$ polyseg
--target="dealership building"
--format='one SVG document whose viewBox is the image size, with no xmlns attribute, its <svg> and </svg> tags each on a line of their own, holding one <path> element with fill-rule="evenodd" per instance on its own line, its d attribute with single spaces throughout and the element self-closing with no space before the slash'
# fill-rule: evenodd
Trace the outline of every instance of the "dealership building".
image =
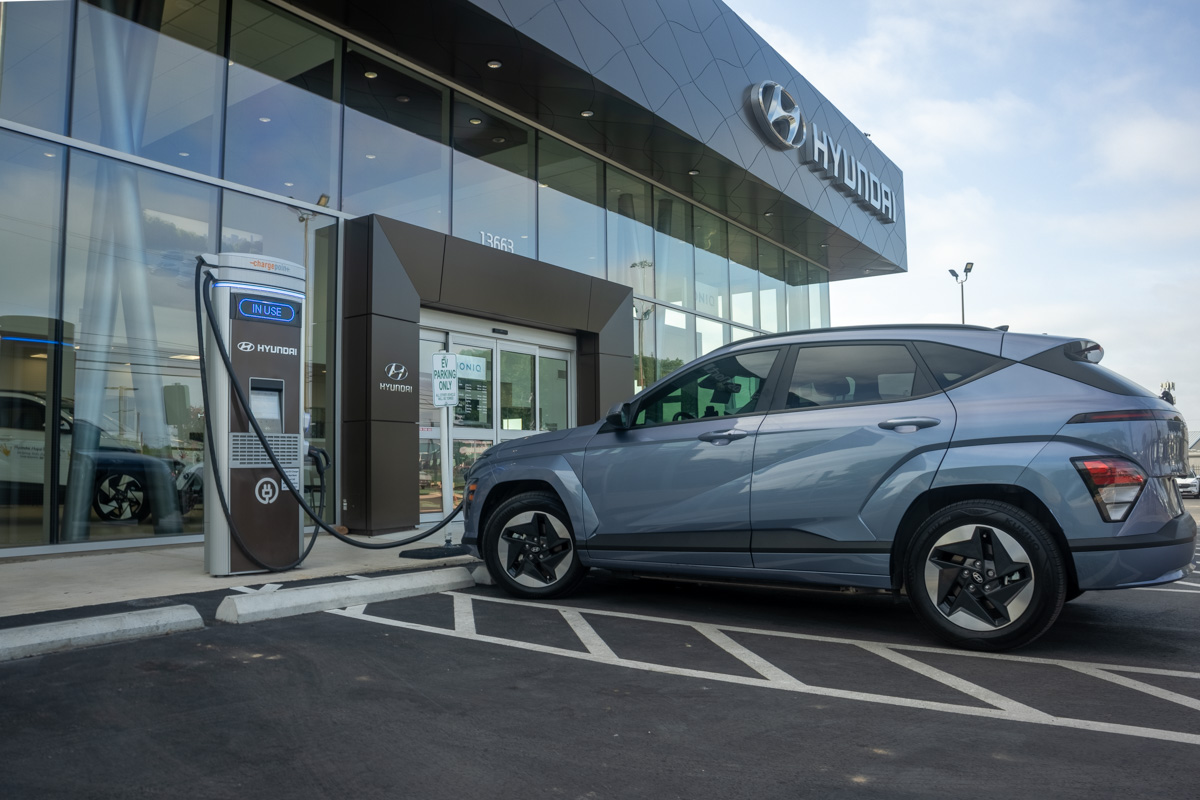
<svg viewBox="0 0 1200 800">
<path fill-rule="evenodd" d="M 414 4 L 373 0 L 0 0 L 0 557 L 199 540 L 205 513 L 220 513 L 200 492 L 205 432 L 197 342 L 196 255 L 237 252 L 305 266 L 303 406 L 310 441 L 333 456 L 325 515 L 363 536 L 404 530 L 443 517 L 461 496 L 463 470 L 495 442 L 599 420 L 610 407 L 698 356 L 743 337 L 829 326 L 829 282 L 906 270 L 903 176 L 879 149 L 737 15 L 717 0 L 448 0 Z M 433 405 L 433 354 L 452 353 L 459 379 L 457 406 Z"/>
</svg>

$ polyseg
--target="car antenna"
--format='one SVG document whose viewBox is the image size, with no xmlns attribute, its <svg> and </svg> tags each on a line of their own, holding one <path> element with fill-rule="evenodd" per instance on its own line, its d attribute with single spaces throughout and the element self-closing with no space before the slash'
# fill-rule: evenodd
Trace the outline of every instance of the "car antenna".
<svg viewBox="0 0 1200 800">
<path fill-rule="evenodd" d="M 997 326 L 995 329 L 1001 331 L 1005 332 L 1009 331 L 1010 326 L 1006 324 L 1006 325 Z"/>
</svg>

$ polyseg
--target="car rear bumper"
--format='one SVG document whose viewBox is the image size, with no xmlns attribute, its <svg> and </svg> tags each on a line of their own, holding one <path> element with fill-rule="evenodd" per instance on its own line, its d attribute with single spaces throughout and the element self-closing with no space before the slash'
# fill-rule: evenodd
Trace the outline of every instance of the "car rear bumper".
<svg viewBox="0 0 1200 800">
<path fill-rule="evenodd" d="M 1101 539 L 1079 540 L 1071 543 L 1071 554 L 1074 561 L 1080 590 L 1112 589 L 1154 585 L 1178 580 L 1190 574 L 1196 546 L 1197 527 L 1193 518 L 1186 513 L 1168 522 L 1158 533 Z"/>
</svg>

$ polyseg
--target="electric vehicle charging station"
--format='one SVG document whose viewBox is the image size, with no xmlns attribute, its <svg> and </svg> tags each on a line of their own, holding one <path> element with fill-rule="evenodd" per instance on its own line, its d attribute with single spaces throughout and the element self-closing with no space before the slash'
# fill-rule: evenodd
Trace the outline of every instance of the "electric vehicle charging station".
<svg viewBox="0 0 1200 800">
<path fill-rule="evenodd" d="M 207 500 L 204 521 L 206 571 L 215 576 L 266 571 L 238 545 L 238 538 L 260 563 L 291 564 L 299 560 L 304 538 L 304 511 L 286 486 L 250 423 L 230 379 L 235 376 L 274 455 L 296 488 L 301 490 L 306 447 L 303 438 L 305 268 L 301 265 L 253 254 L 225 253 L 201 255 L 199 267 L 211 274 L 210 294 L 215 320 L 205 329 L 205 363 L 208 385 L 207 410 L 212 437 L 210 455 L 204 473 L 204 496 Z M 231 534 L 229 521 L 216 501 L 220 495 L 217 480 L 227 489 L 228 510 L 238 535 Z M 229 357 L 232 375 L 218 344 L 218 335 Z"/>
</svg>

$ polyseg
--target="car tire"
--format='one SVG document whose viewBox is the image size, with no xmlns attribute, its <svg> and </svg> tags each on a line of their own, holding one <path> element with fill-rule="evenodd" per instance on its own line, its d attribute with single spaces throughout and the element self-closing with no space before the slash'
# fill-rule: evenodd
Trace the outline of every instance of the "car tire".
<svg viewBox="0 0 1200 800">
<path fill-rule="evenodd" d="M 142 480 L 123 471 L 114 471 L 105 474 L 97 481 L 93 501 L 93 509 L 100 519 L 107 522 L 142 522 L 149 517 L 151 510 L 148 496 Z"/>
<path fill-rule="evenodd" d="M 503 502 L 488 519 L 484 527 L 482 546 L 485 563 L 495 583 L 511 595 L 524 598 L 549 598 L 563 595 L 575 589 L 588 569 L 580 562 L 569 517 L 557 496 L 550 492 L 530 492 L 514 496 Z"/>
<path fill-rule="evenodd" d="M 935 634 L 959 647 L 997 652 L 1028 644 L 1043 634 L 1056 620 L 1066 600 L 1068 581 L 1064 560 L 1055 540 L 1035 518 L 1018 508 L 997 500 L 962 501 L 937 511 L 926 520 L 912 540 L 905 563 L 905 584 L 917 615 Z"/>
</svg>

